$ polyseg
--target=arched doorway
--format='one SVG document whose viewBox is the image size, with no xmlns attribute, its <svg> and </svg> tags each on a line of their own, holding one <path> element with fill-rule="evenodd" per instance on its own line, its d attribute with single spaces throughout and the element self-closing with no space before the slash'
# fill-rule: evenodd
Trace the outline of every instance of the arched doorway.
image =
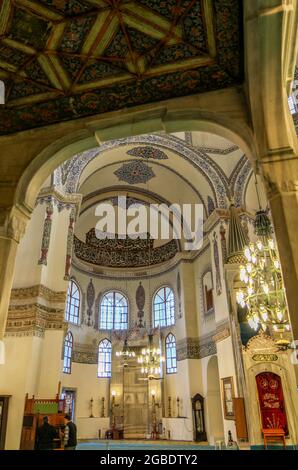
<svg viewBox="0 0 298 470">
<path fill-rule="evenodd" d="M 224 436 L 224 430 L 222 412 L 221 402 L 220 385 L 220 381 L 218 367 L 218 360 L 216 356 L 212 356 L 208 362 L 207 371 L 207 415 L 208 427 L 209 443 L 214 444 L 218 440 L 223 440 Z"/>
</svg>

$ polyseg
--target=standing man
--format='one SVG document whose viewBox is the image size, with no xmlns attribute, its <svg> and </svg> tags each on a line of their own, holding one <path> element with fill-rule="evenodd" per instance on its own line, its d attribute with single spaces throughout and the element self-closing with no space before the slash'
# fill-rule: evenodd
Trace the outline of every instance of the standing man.
<svg viewBox="0 0 298 470">
<path fill-rule="evenodd" d="M 57 433 L 55 427 L 49 424 L 48 420 L 48 416 L 44 416 L 43 419 L 43 425 L 39 427 L 37 431 L 36 442 L 36 447 L 34 447 L 38 450 L 53 450 L 54 446 L 54 440 L 57 436 Z"/>
<path fill-rule="evenodd" d="M 71 417 L 68 413 L 64 417 L 65 426 L 64 437 L 64 449 L 67 450 L 74 450 L 76 449 L 77 441 L 77 430 L 76 425 L 72 422 Z"/>
</svg>

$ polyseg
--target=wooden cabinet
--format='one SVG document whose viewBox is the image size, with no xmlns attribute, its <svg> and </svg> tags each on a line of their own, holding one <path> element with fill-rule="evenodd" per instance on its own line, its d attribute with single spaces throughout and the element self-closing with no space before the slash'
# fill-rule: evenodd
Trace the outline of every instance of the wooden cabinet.
<svg viewBox="0 0 298 470">
<path fill-rule="evenodd" d="M 238 398 L 233 398 L 234 409 L 235 415 L 235 423 L 236 427 L 237 439 L 241 440 L 246 441 L 248 440 L 248 436 L 246 418 L 245 411 L 244 398 L 240 397 Z"/>
<path fill-rule="evenodd" d="M 0 450 L 4 450 L 5 448 L 5 444 L 6 432 L 7 424 L 8 412 L 9 400 L 10 396 L 8 395 L 2 395 L 4 396 L 0 396 Z"/>
<path fill-rule="evenodd" d="M 207 437 L 205 429 L 204 410 L 204 399 L 200 394 L 196 394 L 192 399 L 193 422 L 194 424 L 194 440 L 199 442 L 202 441 L 207 441 Z"/>
</svg>

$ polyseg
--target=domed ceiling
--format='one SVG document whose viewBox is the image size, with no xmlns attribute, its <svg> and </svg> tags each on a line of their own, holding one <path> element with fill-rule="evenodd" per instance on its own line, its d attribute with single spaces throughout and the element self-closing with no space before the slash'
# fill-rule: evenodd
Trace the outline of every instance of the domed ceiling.
<svg viewBox="0 0 298 470">
<path fill-rule="evenodd" d="M 0 1 L 0 78 L 6 84 L 6 105 L 0 108 L 0 135 L 76 118 L 186 95 L 219 89 L 241 83 L 243 78 L 241 61 L 242 49 L 242 13 L 241 0 L 15 0 Z"/>
<path fill-rule="evenodd" d="M 229 201 L 233 195 L 237 206 L 242 206 L 253 214 L 258 208 L 258 203 L 251 165 L 239 147 L 225 139 L 203 132 L 171 134 L 151 134 L 110 141 L 75 156 L 66 162 L 55 171 L 52 183 L 66 193 L 79 193 L 83 196 L 80 214 L 75 227 L 75 262 L 79 261 L 81 268 L 92 271 L 93 267 L 130 268 L 143 268 L 171 261 L 171 265 L 182 257 L 189 259 L 196 257 L 196 252 L 188 253 L 183 249 L 186 238 L 175 239 L 171 230 L 168 238 L 149 240 L 145 237 L 138 240 L 125 239 L 99 240 L 96 235 L 95 228 L 98 221 L 95 210 L 99 203 L 108 202 L 113 204 L 117 218 L 120 197 L 125 197 L 126 208 L 142 206 L 146 208 L 148 218 L 150 204 L 185 204 L 203 204 L 204 223 L 217 207 L 222 215 L 229 206 Z M 261 202 L 265 208 L 266 203 L 261 193 Z M 169 220 L 173 227 L 173 216 Z M 146 228 L 141 232 L 146 234 Z"/>
</svg>

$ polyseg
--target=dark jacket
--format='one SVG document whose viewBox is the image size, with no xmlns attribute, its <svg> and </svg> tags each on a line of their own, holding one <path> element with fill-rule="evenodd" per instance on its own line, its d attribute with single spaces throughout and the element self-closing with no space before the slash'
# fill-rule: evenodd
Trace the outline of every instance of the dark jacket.
<svg viewBox="0 0 298 470">
<path fill-rule="evenodd" d="M 65 442 L 65 447 L 75 447 L 77 444 L 77 429 L 75 424 L 71 421 L 69 421 L 66 426 L 67 428 L 68 426 L 68 439 L 66 444 Z"/>
<path fill-rule="evenodd" d="M 41 450 L 51 450 L 54 448 L 54 444 L 53 440 L 57 437 L 56 429 L 51 425 L 49 423 L 45 423 L 37 429 L 37 434 L 36 449 Z"/>
</svg>

